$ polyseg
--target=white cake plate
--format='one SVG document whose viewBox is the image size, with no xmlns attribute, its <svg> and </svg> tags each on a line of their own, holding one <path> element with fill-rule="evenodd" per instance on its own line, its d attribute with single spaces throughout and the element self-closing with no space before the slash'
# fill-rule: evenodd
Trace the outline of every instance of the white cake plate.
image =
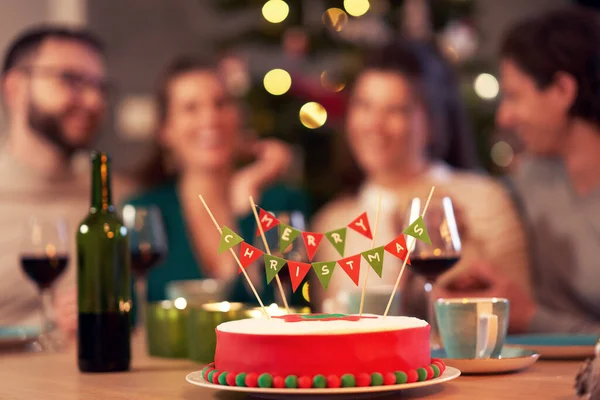
<svg viewBox="0 0 600 400">
<path fill-rule="evenodd" d="M 385 395 L 403 390 L 437 385 L 457 378 L 461 374 L 459 370 L 455 368 L 447 366 L 443 374 L 438 377 L 428 381 L 401 384 L 363 387 L 355 387 L 331 389 L 301 389 L 255 388 L 231 386 L 220 385 L 209 383 L 202 378 L 202 371 L 193 372 L 187 375 L 186 380 L 191 384 L 207 388 L 224 391 L 243 392 L 255 397 L 267 399 L 288 399 L 293 396 L 294 400 L 314 398 L 315 395 L 337 398 L 350 398 L 354 399 L 365 398 L 370 398 Z"/>
</svg>

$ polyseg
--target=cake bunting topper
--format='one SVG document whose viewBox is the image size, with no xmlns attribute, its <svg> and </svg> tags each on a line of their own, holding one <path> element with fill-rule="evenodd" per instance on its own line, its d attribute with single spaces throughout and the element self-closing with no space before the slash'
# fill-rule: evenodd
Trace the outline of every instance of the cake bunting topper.
<svg viewBox="0 0 600 400">
<path fill-rule="evenodd" d="M 221 231 L 221 237 L 219 246 L 218 253 L 221 254 L 226 251 L 240 243 L 243 242 L 243 238 L 226 226 L 224 225 Z"/>
<path fill-rule="evenodd" d="M 240 255 L 239 257 L 243 268 L 246 268 L 259 258 L 264 255 L 263 251 L 251 245 L 250 245 L 243 241 L 240 247 Z M 238 272 L 238 274 L 241 273 L 241 268 Z"/>
<path fill-rule="evenodd" d="M 418 240 L 429 240 L 429 236 L 425 227 L 424 221 L 423 219 L 426 213 L 435 190 L 435 186 L 432 186 L 424 207 L 421 216 L 414 221 L 405 232 Z M 404 261 L 399 273 L 384 313 L 383 318 L 387 316 L 395 294 L 397 290 L 403 273 L 409 258 L 409 253 L 413 250 L 416 240 L 412 240 L 407 255 L 404 259 Z M 415 222 L 419 222 L 418 226 Z M 422 228 L 424 232 L 420 232 Z"/>
<path fill-rule="evenodd" d="M 316 252 L 321 241 L 324 236 L 322 233 L 310 232 L 302 232 L 302 236 L 304 241 L 308 257 L 310 261 L 312 261 Z"/>
<path fill-rule="evenodd" d="M 279 245 L 280 253 L 285 253 L 287 249 L 296 238 L 300 235 L 301 231 L 290 226 L 286 224 L 280 223 L 279 226 Z"/>
<path fill-rule="evenodd" d="M 263 232 L 266 232 L 280 224 L 280 222 L 275 216 L 259 207 L 259 215 L 257 218 L 258 224 L 262 229 Z M 260 230 L 257 226 L 256 233 L 257 237 L 261 235 Z"/>
<path fill-rule="evenodd" d="M 359 284 L 360 268 L 361 257 L 361 253 L 342 259 L 338 260 L 338 263 L 340 266 L 353 281 L 358 288 Z"/>
<path fill-rule="evenodd" d="M 266 317 L 269 319 L 271 318 L 264 305 L 249 277 L 242 265 L 240 260 L 235 252 L 231 246 L 229 250 L 233 256 L 240 268 L 243 273 L 245 278 L 258 301 L 261 308 Z M 206 210 L 214 224 L 218 232 L 222 234 L 222 230 L 204 199 L 200 194 L 199 198 L 203 204 Z"/>
<path fill-rule="evenodd" d="M 381 246 L 361 253 L 363 257 L 373 269 L 381 279 L 382 276 L 383 264 L 383 258 L 384 246 Z"/>
<path fill-rule="evenodd" d="M 297 289 L 311 268 L 311 264 L 302 262 L 294 261 L 287 261 L 292 287 L 293 292 L 295 293 Z"/>
<path fill-rule="evenodd" d="M 372 235 L 370 226 L 368 218 L 366 211 L 350 223 L 347 225 L 352 229 L 361 234 L 369 239 L 373 239 L 373 235 Z"/>
<path fill-rule="evenodd" d="M 344 257 L 345 248 L 346 240 L 346 234 L 347 228 L 345 227 L 339 229 L 330 231 L 325 233 L 325 236 L 331 244 L 336 250 L 340 255 L 342 257 Z"/>
<path fill-rule="evenodd" d="M 275 277 L 279 289 L 280 295 L 284 304 L 287 313 L 289 314 L 290 312 L 286 296 L 282 286 L 281 281 L 278 275 L 279 270 L 284 266 L 286 260 L 278 259 L 285 261 L 282 263 L 278 263 L 275 265 L 276 269 L 272 268 L 273 266 L 272 262 L 277 260 L 273 258 L 269 259 L 269 264 L 267 264 L 267 256 L 271 256 L 271 252 L 264 233 L 263 225 L 263 221 L 270 221 L 268 230 L 280 223 L 274 216 L 267 213 L 263 214 L 263 219 L 259 218 L 259 213 L 257 213 L 257 207 L 252 196 L 249 196 L 249 200 L 258 226 L 258 229 L 267 253 L 265 256 L 265 265 L 268 283 Z"/>
<path fill-rule="evenodd" d="M 312 263 L 312 267 L 315 271 L 318 278 L 323 287 L 327 290 L 330 281 L 337 263 L 336 261 L 326 261 L 324 262 L 316 262 Z"/>
</svg>

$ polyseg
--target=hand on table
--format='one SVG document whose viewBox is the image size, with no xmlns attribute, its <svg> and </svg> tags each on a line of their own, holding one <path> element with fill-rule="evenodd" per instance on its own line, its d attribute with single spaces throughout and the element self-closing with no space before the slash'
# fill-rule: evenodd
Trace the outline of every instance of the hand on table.
<svg viewBox="0 0 600 400">
<path fill-rule="evenodd" d="M 523 332 L 527 330 L 534 315 L 537 307 L 534 301 L 521 287 L 518 283 L 511 279 L 494 270 L 490 264 L 484 261 L 480 261 L 472 264 L 466 271 L 443 284 L 434 285 L 434 297 L 439 298 L 478 297 L 495 297 L 508 299 L 510 303 L 509 330 L 512 332 Z"/>
<path fill-rule="evenodd" d="M 234 175 L 231 190 L 232 208 L 237 215 L 243 215 L 250 211 L 249 196 L 253 196 L 257 203 L 261 193 L 264 188 L 278 179 L 284 174 L 291 164 L 292 156 L 292 152 L 289 145 L 281 141 L 273 139 L 267 139 L 258 141 L 246 149 L 254 159 L 251 163 L 240 170 Z"/>
</svg>

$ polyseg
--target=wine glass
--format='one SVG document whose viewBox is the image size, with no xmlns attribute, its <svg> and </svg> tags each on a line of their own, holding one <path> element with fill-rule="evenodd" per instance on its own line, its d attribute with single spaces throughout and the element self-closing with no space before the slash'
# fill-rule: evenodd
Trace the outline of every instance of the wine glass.
<svg viewBox="0 0 600 400">
<path fill-rule="evenodd" d="M 279 240 L 279 226 L 269 230 L 264 232 L 270 250 L 272 255 L 283 258 L 290 261 L 305 262 L 309 262 L 307 252 L 300 234 L 283 252 L 280 251 Z M 306 222 L 306 218 L 302 211 L 296 210 L 285 210 L 287 211 L 270 212 L 282 223 L 290 226 L 301 231 L 306 231 L 307 227 Z M 286 299 L 290 304 L 295 301 L 298 296 L 304 297 L 303 292 L 309 289 L 304 287 L 306 284 L 298 288 L 296 293 L 292 295 L 292 290 L 291 281 L 288 268 L 282 268 L 278 275 L 285 289 Z M 254 239 L 254 246 L 264 251 L 265 249 L 262 237 L 259 236 Z M 279 291 L 275 289 L 276 297 L 280 303 L 282 302 Z M 303 306 L 307 305 L 307 299 L 297 301 Z M 261 259 L 262 264 L 260 268 L 264 268 L 264 259 Z M 273 281 L 272 285 L 277 285 Z"/>
<path fill-rule="evenodd" d="M 461 241 L 454 212 L 454 208 L 450 197 L 434 198 L 433 197 L 423 218 L 431 243 L 426 242 L 407 235 L 407 247 L 411 251 L 410 260 L 410 267 L 412 271 L 424 278 L 426 282 L 424 288 L 426 293 L 428 320 L 431 327 L 431 349 L 437 349 L 441 346 L 434 311 L 433 286 L 438 278 L 457 263 L 461 255 Z M 422 198 L 413 198 L 407 212 L 408 225 L 412 224 L 418 217 L 422 215 L 426 200 Z"/>
<path fill-rule="evenodd" d="M 122 213 L 124 224 L 129 229 L 129 242 L 131 262 L 131 267 L 135 280 L 135 288 L 139 306 L 138 316 L 140 324 L 144 322 L 145 315 L 144 310 L 144 305 L 147 300 L 147 279 L 149 271 L 164 259 L 167 255 L 168 249 L 163 219 L 159 208 L 155 206 L 136 206 L 128 204 L 123 207 Z"/>
<path fill-rule="evenodd" d="M 39 217 L 31 217 L 25 227 L 21 242 L 19 255 L 21 267 L 28 278 L 34 282 L 39 290 L 42 314 L 42 321 L 41 330 L 38 342 L 42 350 L 53 351 L 59 351 L 62 347 L 62 341 L 54 319 L 53 300 L 53 285 L 56 280 L 66 269 L 69 258 L 67 249 L 68 245 L 68 233 L 66 221 L 61 218 Z"/>
</svg>

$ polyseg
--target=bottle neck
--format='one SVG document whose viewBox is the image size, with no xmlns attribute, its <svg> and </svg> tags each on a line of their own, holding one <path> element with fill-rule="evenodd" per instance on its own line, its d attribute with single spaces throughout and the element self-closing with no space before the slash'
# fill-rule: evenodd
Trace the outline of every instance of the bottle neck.
<svg viewBox="0 0 600 400">
<path fill-rule="evenodd" d="M 97 211 L 108 211 L 113 209 L 110 176 L 110 161 L 108 155 L 105 153 L 94 153 L 92 156 L 92 186 L 91 209 Z"/>
</svg>

